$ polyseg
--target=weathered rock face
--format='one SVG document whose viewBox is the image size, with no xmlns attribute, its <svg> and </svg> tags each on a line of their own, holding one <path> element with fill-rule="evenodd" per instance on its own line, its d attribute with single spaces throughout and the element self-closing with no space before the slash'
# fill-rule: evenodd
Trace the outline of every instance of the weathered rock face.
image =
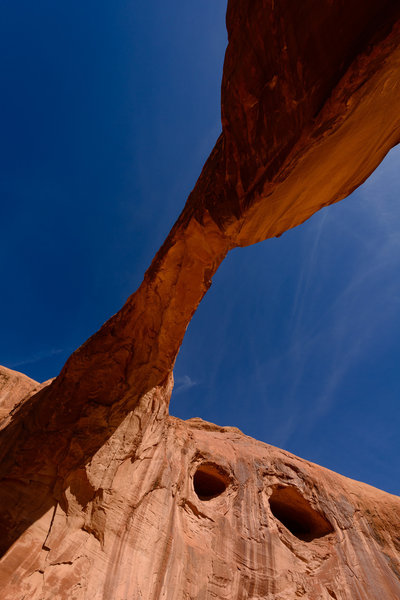
<svg viewBox="0 0 400 600">
<path fill-rule="evenodd" d="M 8 417 L 14 408 L 25 399 L 37 391 L 38 391 L 41 386 L 36 382 L 23 374 L 12 370 L 2 366 L 0 366 L 0 423 L 4 418 Z"/>
<path fill-rule="evenodd" d="M 166 415 L 171 387 L 171 382 L 151 393 L 152 415 L 148 414 L 148 398 L 143 400 L 87 465 L 70 472 L 59 491 L 60 501 L 29 527 L 2 561 L 2 599 L 61 600 L 126 600 L 237 599 L 378 600 L 397 600 L 400 596 L 400 499 L 360 483 L 353 481 L 248 437 L 233 427 L 222 428 L 194 418 L 187 423 Z"/>
<path fill-rule="evenodd" d="M 182 213 L 147 272 L 141 286 L 120 311 L 70 357 L 58 378 L 32 394 L 34 384 L 15 374 L 15 396 L 8 395 L 0 428 L 0 551 L 3 556 L 0 577 L 3 598 L 95 598 L 123 600 L 170 598 L 305 598 L 367 599 L 399 599 L 399 499 L 343 478 L 232 431 L 170 419 L 167 412 L 174 363 L 188 323 L 211 282 L 211 278 L 230 249 L 275 236 L 305 220 L 318 209 L 343 198 L 364 181 L 400 137 L 400 3 L 388 0 L 309 0 L 287 3 L 270 0 L 229 0 L 227 20 L 229 38 L 222 88 L 222 116 L 223 130 Z"/>
</svg>

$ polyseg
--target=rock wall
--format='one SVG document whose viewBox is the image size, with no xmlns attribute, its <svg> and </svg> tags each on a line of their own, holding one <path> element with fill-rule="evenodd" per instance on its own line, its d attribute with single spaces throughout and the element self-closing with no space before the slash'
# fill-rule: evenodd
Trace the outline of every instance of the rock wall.
<svg viewBox="0 0 400 600">
<path fill-rule="evenodd" d="M 3 419 L 8 418 L 13 409 L 21 402 L 28 397 L 32 395 L 40 389 L 41 385 L 28 377 L 22 374 L 2 366 L 0 366 L 0 424 Z"/>
<path fill-rule="evenodd" d="M 311 598 L 399 598 L 399 499 L 333 474 L 234 432 L 198 423 L 184 424 L 168 417 L 167 407 L 172 385 L 172 369 L 188 323 L 211 282 L 211 278 L 230 249 L 273 237 L 300 223 L 322 207 L 342 199 L 366 179 L 400 137 L 400 4 L 389 0 L 305 0 L 300 3 L 271 0 L 229 0 L 227 18 L 229 40 L 222 84 L 222 132 L 180 217 L 154 259 L 139 289 L 118 313 L 70 357 L 58 378 L 34 392 L 34 384 L 19 376 L 15 399 L 9 397 L 0 426 L 0 550 L 3 555 L 0 577 L 4 598 L 93 598 L 129 600 L 148 598 Z M 207 486 L 226 491 L 207 500 Z M 207 463 L 195 476 L 196 466 Z"/>
<path fill-rule="evenodd" d="M 69 473 L 58 492 L 60 500 L 27 529 L 5 556 L 2 563 L 2 599 L 59 600 L 128 600 L 238 599 L 311 600 L 397 600 L 400 596 L 400 499 L 360 483 L 348 479 L 246 436 L 234 427 L 218 427 L 196 418 L 186 422 L 168 416 L 168 403 L 173 384 L 170 380 L 165 387 L 156 389 L 138 405 L 86 465 Z M 149 416 L 148 403 L 154 408 Z"/>
</svg>

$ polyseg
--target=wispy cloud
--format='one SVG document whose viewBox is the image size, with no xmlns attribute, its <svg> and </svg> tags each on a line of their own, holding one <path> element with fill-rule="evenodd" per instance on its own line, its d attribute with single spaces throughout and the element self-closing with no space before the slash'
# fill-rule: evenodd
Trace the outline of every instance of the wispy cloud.
<svg viewBox="0 0 400 600">
<path fill-rule="evenodd" d="M 50 358 L 56 355 L 63 353 L 65 351 L 62 349 L 50 349 L 52 350 L 38 352 L 18 361 L 8 364 L 8 368 L 15 369 L 27 365 L 34 364 L 48 358 Z"/>
<path fill-rule="evenodd" d="M 184 392 L 199 384 L 199 383 L 192 380 L 189 375 L 183 375 L 185 376 L 177 377 L 175 380 L 174 394 L 176 395 Z"/>
<path fill-rule="evenodd" d="M 265 371 L 279 370 L 285 363 L 289 376 L 282 394 L 282 404 L 287 417 L 276 432 L 279 445 L 285 446 L 300 427 L 303 433 L 312 430 L 332 409 L 340 397 L 341 389 L 352 370 L 374 351 L 375 347 L 390 337 L 391 323 L 396 322 L 400 295 L 400 280 L 394 275 L 400 269 L 400 209 L 394 191 L 399 185 L 398 166 L 400 152 L 397 148 L 378 172 L 350 199 L 339 205 L 326 209 L 315 217 L 315 222 L 307 225 L 313 233 L 314 243 L 303 245 L 303 255 L 288 328 L 289 336 L 287 348 Z M 332 275 L 336 285 L 326 287 L 322 295 L 318 296 L 318 290 Z M 323 259 L 324 254 L 331 257 L 327 264 Z M 335 295 L 329 297 L 326 289 Z"/>
</svg>

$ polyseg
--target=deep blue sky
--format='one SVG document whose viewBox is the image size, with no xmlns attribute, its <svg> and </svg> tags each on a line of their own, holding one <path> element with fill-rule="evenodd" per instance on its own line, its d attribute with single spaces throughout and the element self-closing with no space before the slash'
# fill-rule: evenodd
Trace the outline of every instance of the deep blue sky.
<svg viewBox="0 0 400 600">
<path fill-rule="evenodd" d="M 1 107 L 1 230 L 0 363 L 42 381 L 57 374 L 70 353 L 114 313 L 139 285 L 145 270 L 179 213 L 220 131 L 220 84 L 226 39 L 224 20 L 226 1 L 105 1 L 3 0 L 0 9 L 0 52 L 3 57 Z M 236 425 L 248 434 L 354 478 L 399 494 L 400 428 L 400 310 L 400 150 L 395 148 L 368 182 L 347 200 L 322 211 L 296 230 L 253 247 L 233 251 L 217 273 L 212 286 L 189 327 L 177 364 L 171 412 L 181 417 L 199 416 L 218 423 Z"/>
</svg>

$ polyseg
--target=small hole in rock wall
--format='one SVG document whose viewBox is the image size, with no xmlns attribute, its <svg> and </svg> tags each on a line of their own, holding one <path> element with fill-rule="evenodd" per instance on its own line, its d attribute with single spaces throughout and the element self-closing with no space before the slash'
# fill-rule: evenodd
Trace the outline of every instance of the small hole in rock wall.
<svg viewBox="0 0 400 600">
<path fill-rule="evenodd" d="M 271 511 L 276 518 L 294 535 L 301 540 L 306 541 L 312 541 L 313 539 L 322 537 L 334 531 L 333 528 L 327 519 L 314 509 L 310 504 L 300 493 L 295 487 L 277 487 L 272 493 L 269 500 Z"/>
<path fill-rule="evenodd" d="M 229 484 L 229 475 L 220 467 L 213 463 L 204 463 L 199 466 L 194 475 L 193 482 L 194 491 L 201 500 L 205 501 L 210 500 L 220 495 L 225 491 Z"/>
</svg>

